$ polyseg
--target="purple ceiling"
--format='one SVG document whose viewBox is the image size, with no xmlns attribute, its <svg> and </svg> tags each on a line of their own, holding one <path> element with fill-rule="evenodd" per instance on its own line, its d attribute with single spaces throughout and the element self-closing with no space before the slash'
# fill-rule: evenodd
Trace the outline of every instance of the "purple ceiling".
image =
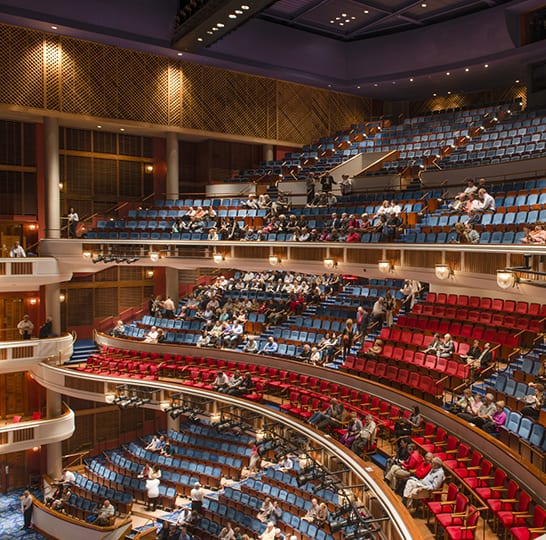
<svg viewBox="0 0 546 540">
<path fill-rule="evenodd" d="M 396 100 L 429 97 L 433 92 L 440 94 L 511 85 L 517 80 L 524 82 L 528 64 L 546 58 L 546 44 L 540 43 L 520 47 L 520 15 L 539 6 L 543 0 L 283 0 L 270 3 L 261 11 L 249 0 L 249 18 L 242 24 L 227 20 L 218 40 L 203 49 L 197 45 L 183 55 L 188 60 L 372 97 Z M 98 0 L 84 2 L 64 0 L 0 0 L 0 21 L 175 57 L 179 53 L 170 46 L 178 2 L 174 0 Z M 227 7 L 235 10 L 243 1 L 226 0 L 221 6 L 224 14 Z M 219 10 L 208 19 L 216 24 Z"/>
</svg>

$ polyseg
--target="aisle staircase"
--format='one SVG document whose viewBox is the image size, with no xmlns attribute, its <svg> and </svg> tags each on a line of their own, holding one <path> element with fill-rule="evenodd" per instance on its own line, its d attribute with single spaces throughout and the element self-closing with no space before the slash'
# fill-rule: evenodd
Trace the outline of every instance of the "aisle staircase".
<svg viewBox="0 0 546 540">
<path fill-rule="evenodd" d="M 85 363 L 88 357 L 93 354 L 98 352 L 96 345 L 93 340 L 79 340 L 74 343 L 73 352 L 71 358 L 64 364 L 74 364 Z"/>
</svg>

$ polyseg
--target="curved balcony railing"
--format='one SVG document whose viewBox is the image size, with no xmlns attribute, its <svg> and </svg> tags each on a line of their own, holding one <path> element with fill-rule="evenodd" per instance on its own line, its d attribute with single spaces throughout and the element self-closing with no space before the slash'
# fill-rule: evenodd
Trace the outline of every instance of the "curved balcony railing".
<svg viewBox="0 0 546 540">
<path fill-rule="evenodd" d="M 4 342 L 0 342 L 0 374 L 14 372 L 24 371 L 28 370 L 41 361 L 47 359 L 52 362 L 62 364 L 71 357 L 73 350 L 73 345 L 74 339 L 71 333 L 57 337 L 42 339 L 23 340 Z"/>
<path fill-rule="evenodd" d="M 0 425 L 0 454 L 22 451 L 35 447 L 65 440 L 73 435 L 75 428 L 75 416 L 73 411 L 64 404 L 62 414 L 58 417 L 54 418 L 40 419 L 25 421 Z"/>
<path fill-rule="evenodd" d="M 33 291 L 38 290 L 40 286 L 44 285 L 57 283 L 63 281 L 67 281 L 71 279 L 71 273 L 62 273 L 58 260 L 53 255 L 45 257 L 7 258 L 0 258 L 0 292 L 6 292 L 15 290 L 20 291 Z"/>
</svg>

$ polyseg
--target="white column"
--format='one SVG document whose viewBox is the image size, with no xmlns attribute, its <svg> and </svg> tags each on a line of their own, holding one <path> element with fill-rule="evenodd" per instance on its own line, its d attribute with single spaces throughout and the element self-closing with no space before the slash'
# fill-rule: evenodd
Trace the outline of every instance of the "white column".
<svg viewBox="0 0 546 540">
<path fill-rule="evenodd" d="M 273 161 L 274 159 L 274 149 L 273 145 L 269 144 L 265 144 L 264 146 L 263 144 L 263 157 L 264 161 Z"/>
<path fill-rule="evenodd" d="M 165 270 L 165 288 L 167 297 L 171 297 L 174 302 L 176 307 L 178 305 L 179 291 L 179 274 L 178 269 L 174 268 L 166 267 Z"/>
<path fill-rule="evenodd" d="M 47 238 L 60 238 L 61 234 L 61 221 L 60 196 L 59 185 L 60 179 L 59 156 L 59 128 L 57 119 L 46 117 L 44 120 L 44 155 L 45 167 L 46 221 L 46 234 Z"/>
<path fill-rule="evenodd" d="M 174 200 L 178 199 L 179 193 L 179 150 L 177 134 L 172 132 L 167 133 L 166 150 L 167 156 L 166 161 L 167 161 L 166 184 L 166 199 L 170 199 Z"/>
<path fill-rule="evenodd" d="M 62 471 L 62 442 L 55 442 L 47 445 L 47 473 L 53 478 L 60 478 Z M 47 389 L 46 398 L 47 417 L 49 418 L 61 416 L 62 411 L 62 400 L 60 394 L 51 390 Z"/>
<path fill-rule="evenodd" d="M 49 285 L 45 285 L 45 301 L 46 317 L 51 315 L 53 326 L 53 333 L 59 335 L 61 332 L 61 313 L 59 296 L 60 294 L 60 288 L 59 284 L 53 284 Z"/>
</svg>

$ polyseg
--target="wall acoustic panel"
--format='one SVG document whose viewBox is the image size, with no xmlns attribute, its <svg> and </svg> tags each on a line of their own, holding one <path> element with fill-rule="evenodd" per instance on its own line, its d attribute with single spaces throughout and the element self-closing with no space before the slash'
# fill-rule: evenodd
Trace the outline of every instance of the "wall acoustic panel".
<svg viewBox="0 0 546 540">
<path fill-rule="evenodd" d="M 373 102 L 368 99 L 177 60 L 164 57 L 6 25 L 0 25 L 0 103 L 98 118 L 126 120 L 135 122 L 256 138 L 305 143 L 370 116 Z"/>
</svg>

